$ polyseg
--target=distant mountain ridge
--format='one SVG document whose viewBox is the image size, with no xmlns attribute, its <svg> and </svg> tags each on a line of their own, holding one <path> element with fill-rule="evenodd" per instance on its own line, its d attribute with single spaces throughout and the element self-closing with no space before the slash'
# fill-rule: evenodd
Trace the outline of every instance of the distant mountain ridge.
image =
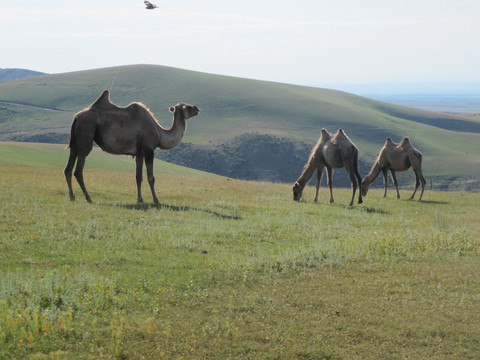
<svg viewBox="0 0 480 360">
<path fill-rule="evenodd" d="M 12 68 L 0 68 L 0 82 L 5 81 L 32 76 L 45 75 L 47 74 L 40 72 L 26 69 Z"/>
<path fill-rule="evenodd" d="M 48 142 L 66 143 L 74 113 L 89 105 L 106 89 L 110 89 L 112 102 L 120 106 L 125 106 L 134 101 L 141 101 L 149 107 L 163 126 L 170 126 L 171 116 L 168 107 L 180 101 L 197 105 L 201 110 L 199 116 L 189 121 L 187 132 L 181 145 L 176 149 L 158 152 L 159 157 L 178 164 L 227 176 L 253 180 L 293 182 L 298 176 L 323 128 L 333 133 L 342 127 L 360 150 L 360 174 L 366 174 L 387 137 L 399 142 L 403 136 L 409 136 L 412 142 L 423 154 L 424 173 L 428 181 L 433 179 L 433 188 L 480 189 L 480 155 L 478 148 L 480 137 L 480 121 L 473 117 L 421 110 L 386 103 L 339 91 L 209 74 L 156 65 L 132 65 L 34 77 L 28 77 L 0 83 L 0 140 Z M 335 185 L 351 185 L 343 169 L 335 173 Z M 401 186 L 411 186 L 415 180 L 410 170 L 401 181 Z"/>
</svg>

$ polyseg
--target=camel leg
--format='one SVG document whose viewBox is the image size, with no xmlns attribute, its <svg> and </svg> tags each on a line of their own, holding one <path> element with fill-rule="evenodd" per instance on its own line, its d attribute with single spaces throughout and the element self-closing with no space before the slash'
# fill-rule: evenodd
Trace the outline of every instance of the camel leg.
<svg viewBox="0 0 480 360">
<path fill-rule="evenodd" d="M 76 169 L 75 170 L 74 175 L 76 178 L 83 192 L 88 203 L 92 203 L 92 201 L 87 191 L 84 183 L 83 174 L 83 167 L 84 169 L 86 155 L 79 155 L 77 161 Z"/>
<path fill-rule="evenodd" d="M 353 173 L 349 173 L 350 178 L 352 186 L 352 196 L 351 200 L 349 204 L 349 206 L 352 206 L 353 204 L 356 191 L 357 187 L 356 181 L 354 176 Z"/>
<path fill-rule="evenodd" d="M 71 201 L 75 201 L 75 196 L 73 192 L 71 180 L 72 178 L 72 173 L 77 157 L 76 149 L 74 147 L 70 147 L 70 152 L 69 159 L 66 166 L 64 170 L 65 178 L 66 176 L 66 181 L 68 186 L 70 199 Z"/>
<path fill-rule="evenodd" d="M 316 171 L 317 171 L 316 185 L 316 189 L 314 201 L 316 204 L 318 200 L 319 187 L 320 187 L 323 171 L 323 166 L 318 166 Z"/>
<path fill-rule="evenodd" d="M 400 197 L 399 189 L 398 186 L 398 182 L 396 177 L 396 173 L 395 170 L 390 169 L 392 179 L 394 183 L 396 189 L 397 195 L 397 199 L 401 198 Z"/>
<path fill-rule="evenodd" d="M 86 189 L 84 182 L 83 174 L 86 158 L 92 150 L 96 130 L 96 126 L 95 122 L 87 121 L 79 121 L 76 116 L 72 125 L 70 146 L 73 151 L 71 151 L 69 161 L 65 170 L 68 183 L 68 175 L 71 166 L 73 169 L 73 162 L 75 155 L 77 158 L 74 175 L 88 203 L 91 203 L 92 201 Z M 72 191 L 71 195 L 73 195 Z"/>
<path fill-rule="evenodd" d="M 352 184 L 355 184 L 355 188 L 354 193 L 352 198 L 352 202 L 355 195 L 355 193 L 356 187 L 358 182 L 359 195 L 358 204 L 364 203 L 363 202 L 361 190 L 361 176 L 357 169 L 355 167 L 355 174 L 357 181 L 357 183 L 354 181 L 353 180 Z"/>
<path fill-rule="evenodd" d="M 135 158 L 136 164 L 136 174 L 137 194 L 137 202 L 139 203 L 143 203 L 143 198 L 141 192 L 141 186 L 143 179 L 142 169 L 143 169 L 144 156 L 142 155 L 137 154 Z"/>
<path fill-rule="evenodd" d="M 421 201 L 425 188 L 426 184 L 426 181 L 420 169 L 418 172 L 418 175 L 420 179 L 422 187 L 421 193 L 419 198 L 418 201 Z"/>
<path fill-rule="evenodd" d="M 346 168 L 346 169 L 349 175 L 351 181 L 352 187 L 352 196 L 349 206 L 352 206 L 354 202 L 355 195 L 357 188 L 357 181 L 355 177 L 354 172 L 350 167 Z M 361 195 L 360 193 L 359 203 L 361 203 Z M 360 177 L 360 175 L 357 176 Z M 361 179 L 360 180 L 361 182 Z"/>
<path fill-rule="evenodd" d="M 330 203 L 332 203 L 334 202 L 333 193 L 333 188 L 332 190 L 333 184 L 333 171 L 331 167 L 328 166 L 326 167 L 327 171 L 327 180 L 330 192 Z"/>
<path fill-rule="evenodd" d="M 151 151 L 147 151 L 145 155 L 145 161 L 147 172 L 148 182 L 150 186 L 151 191 L 153 200 L 155 204 L 159 203 L 158 199 L 156 195 L 154 186 L 155 184 L 155 179 L 153 171 L 154 156 L 154 152 L 152 149 Z"/>
<path fill-rule="evenodd" d="M 421 172 L 419 173 L 418 171 L 414 170 L 415 175 L 416 179 L 415 187 L 414 191 L 409 199 L 409 200 L 413 199 L 417 190 L 421 183 L 422 187 L 422 190 L 420 195 L 419 200 L 420 201 L 423 195 L 423 194 L 425 187 L 426 182 Z"/>
<path fill-rule="evenodd" d="M 413 192 L 409 199 L 410 200 L 412 200 L 413 199 L 420 184 L 420 181 L 418 175 L 416 171 L 414 171 L 416 180 L 415 183 L 415 187 Z"/>
<path fill-rule="evenodd" d="M 382 173 L 384 181 L 384 198 L 388 197 L 387 196 L 388 182 L 388 170 L 382 168 Z"/>
</svg>

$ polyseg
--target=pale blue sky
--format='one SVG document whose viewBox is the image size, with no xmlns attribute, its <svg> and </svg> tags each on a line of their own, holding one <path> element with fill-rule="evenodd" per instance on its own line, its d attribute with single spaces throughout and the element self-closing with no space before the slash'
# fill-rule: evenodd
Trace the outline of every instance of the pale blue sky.
<svg viewBox="0 0 480 360">
<path fill-rule="evenodd" d="M 423 82 L 480 82 L 480 0 L 300 0 L 292 1 L 254 0 L 232 1 L 196 0 L 153 0 L 160 8 L 150 11 L 144 10 L 143 0 L 84 0 L 78 1 L 42 0 L 24 0 L 20 1 L 2 1 L 0 6 L 1 68 L 19 67 L 51 73 L 58 73 L 129 64 L 158 64 L 211 73 L 299 84 Z"/>
</svg>

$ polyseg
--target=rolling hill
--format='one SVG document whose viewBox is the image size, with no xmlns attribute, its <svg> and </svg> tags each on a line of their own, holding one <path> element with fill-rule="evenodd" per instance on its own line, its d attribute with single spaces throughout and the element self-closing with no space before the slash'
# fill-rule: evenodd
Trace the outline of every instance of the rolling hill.
<svg viewBox="0 0 480 360">
<path fill-rule="evenodd" d="M 14 79 L 32 76 L 45 75 L 45 73 L 30 70 L 26 69 L 12 68 L 1 68 L 0 71 L 0 82 L 2 81 L 6 81 Z"/>
<path fill-rule="evenodd" d="M 365 175 L 387 136 L 398 142 L 403 136 L 409 136 L 412 142 L 424 155 L 424 173 L 434 188 L 480 190 L 480 154 L 478 147 L 480 136 L 480 121 L 470 116 L 425 111 L 381 102 L 339 91 L 215 75 L 153 65 L 134 65 L 24 78 L 0 83 L 0 141 L 28 141 L 66 143 L 73 114 L 92 103 L 104 89 L 111 89 L 111 101 L 122 107 L 133 101 L 140 101 L 148 105 L 162 125 L 168 126 L 172 120 L 167 108 L 181 100 L 201 107 L 201 114 L 189 122 L 187 133 L 182 144 L 176 149 L 166 152 L 157 152 L 160 158 L 187 166 L 228 176 L 247 179 L 290 182 L 296 179 L 320 133 L 321 127 L 333 132 L 342 127 L 360 149 L 360 172 Z M 349 185 L 343 170 L 335 175 L 335 185 Z M 413 185 L 413 174 L 407 173 L 400 180 L 403 185 Z"/>
</svg>

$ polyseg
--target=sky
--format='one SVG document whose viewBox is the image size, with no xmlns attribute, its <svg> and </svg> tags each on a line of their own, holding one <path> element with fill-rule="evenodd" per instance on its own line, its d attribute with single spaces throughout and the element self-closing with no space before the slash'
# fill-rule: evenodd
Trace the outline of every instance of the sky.
<svg viewBox="0 0 480 360">
<path fill-rule="evenodd" d="M 209 73 L 304 85 L 394 83 L 480 83 L 480 0 L 277 0 L 216 0 L 152 0 L 159 8 L 146 11 L 142 0 L 83 0 L 79 1 L 41 0 L 5 1 L 0 2 L 0 68 L 23 68 L 52 74 L 131 64 L 156 64 Z"/>
</svg>

